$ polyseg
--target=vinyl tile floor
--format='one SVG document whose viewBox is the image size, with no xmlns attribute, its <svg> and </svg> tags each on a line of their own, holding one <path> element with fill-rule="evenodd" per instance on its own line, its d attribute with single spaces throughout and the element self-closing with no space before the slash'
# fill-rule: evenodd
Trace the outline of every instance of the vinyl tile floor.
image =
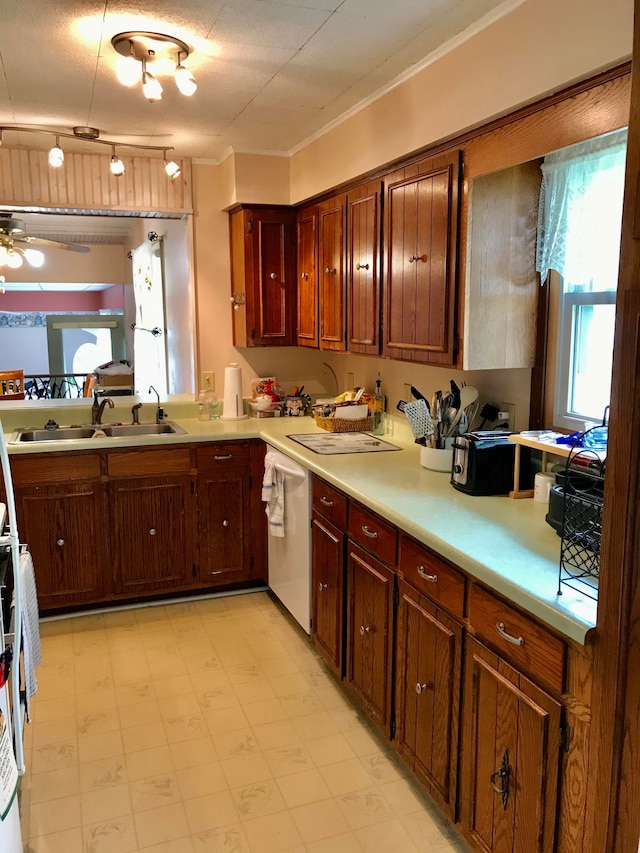
<svg viewBox="0 0 640 853">
<path fill-rule="evenodd" d="M 458 853 L 468 850 L 383 741 L 347 701 L 309 643 L 265 591 L 116 611 L 41 622 L 43 660 L 38 669 L 38 691 L 32 702 L 32 722 L 25 731 L 26 772 L 21 782 L 20 800 L 25 853 L 357 853 Z"/>
</svg>

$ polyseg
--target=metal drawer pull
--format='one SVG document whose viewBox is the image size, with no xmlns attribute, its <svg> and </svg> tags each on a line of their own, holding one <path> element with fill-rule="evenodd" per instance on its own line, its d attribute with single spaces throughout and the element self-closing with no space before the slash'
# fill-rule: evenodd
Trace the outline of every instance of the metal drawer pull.
<svg viewBox="0 0 640 853">
<path fill-rule="evenodd" d="M 504 623 L 500 622 L 501 623 L 496 623 L 496 628 L 500 636 L 507 641 L 515 645 L 522 646 L 524 645 L 525 641 L 523 637 L 515 637 L 511 635 L 506 631 Z"/>
<path fill-rule="evenodd" d="M 430 574 L 426 571 L 424 566 L 421 565 L 417 567 L 417 571 L 420 576 L 427 581 L 433 583 L 438 583 L 438 576 L 434 574 Z"/>
<path fill-rule="evenodd" d="M 156 530 L 155 528 L 151 528 L 149 531 L 149 534 L 152 536 L 156 535 Z"/>
<path fill-rule="evenodd" d="M 419 695 L 423 693 L 427 688 L 427 683 L 423 684 L 417 683 L 416 686 L 416 693 Z"/>
<path fill-rule="evenodd" d="M 413 263 L 417 261 L 425 262 L 426 263 L 429 257 L 425 254 L 419 256 L 413 255 L 412 254 L 409 258 L 409 263 Z"/>
<path fill-rule="evenodd" d="M 321 496 L 320 501 L 323 505 L 329 507 L 333 507 L 335 503 L 324 496 Z"/>
<path fill-rule="evenodd" d="M 215 455 L 214 458 L 215 461 L 221 461 L 234 458 L 232 454 L 227 454 L 225 455 Z"/>
<path fill-rule="evenodd" d="M 359 631 L 360 631 L 360 635 L 364 637 L 365 635 L 369 633 L 371 629 L 370 626 L 366 626 L 361 625 Z"/>
<path fill-rule="evenodd" d="M 324 583 L 324 585 L 321 581 L 319 584 L 319 591 L 322 591 L 327 589 L 327 583 Z"/>
<path fill-rule="evenodd" d="M 378 532 L 374 531 L 368 529 L 367 525 L 363 525 L 361 528 L 363 533 L 370 538 L 374 539 L 378 538 Z"/>
<path fill-rule="evenodd" d="M 65 540 L 63 538 L 59 538 L 56 542 L 56 544 L 60 547 L 61 547 L 65 544 Z"/>
<path fill-rule="evenodd" d="M 225 527 L 225 528 L 229 526 L 229 521 L 226 519 L 224 519 L 222 523 L 223 527 Z"/>
<path fill-rule="evenodd" d="M 368 270 L 369 268 L 369 264 L 363 264 L 357 263 L 356 265 L 356 269 L 358 270 L 365 269 L 363 270 Z"/>
<path fill-rule="evenodd" d="M 505 749 L 501 765 L 490 777 L 490 782 L 492 789 L 496 794 L 501 796 L 503 808 L 506 810 L 509 796 L 509 773 L 510 771 L 508 753 L 508 749 Z M 495 783 L 499 778 L 500 786 Z"/>
</svg>

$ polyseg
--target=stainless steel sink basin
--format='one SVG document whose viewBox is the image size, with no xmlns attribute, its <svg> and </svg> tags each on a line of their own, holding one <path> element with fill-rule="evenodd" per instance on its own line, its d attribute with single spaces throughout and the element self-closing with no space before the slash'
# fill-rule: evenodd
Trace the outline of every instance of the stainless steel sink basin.
<svg viewBox="0 0 640 853">
<path fill-rule="evenodd" d="M 107 437 L 133 436 L 158 435 L 171 434 L 185 434 L 186 431 L 173 422 L 167 422 L 160 424 L 140 424 L 106 425 L 101 428 Z"/>
<path fill-rule="evenodd" d="M 13 434 L 9 443 L 13 444 L 25 442 L 44 443 L 83 440 L 106 437 L 151 436 L 156 435 L 179 434 L 185 434 L 185 430 L 172 421 L 159 424 L 154 423 L 144 424 L 124 424 L 74 426 L 51 429 L 41 429 L 19 428 Z"/>
</svg>

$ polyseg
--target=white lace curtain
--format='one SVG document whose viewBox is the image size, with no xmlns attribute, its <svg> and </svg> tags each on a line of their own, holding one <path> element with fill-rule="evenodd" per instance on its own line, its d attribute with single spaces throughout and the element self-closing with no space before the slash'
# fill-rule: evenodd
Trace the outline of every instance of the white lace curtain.
<svg viewBox="0 0 640 853">
<path fill-rule="evenodd" d="M 538 222 L 536 266 L 543 284 L 552 268 L 563 276 L 565 291 L 595 291 L 615 290 L 617 286 L 627 134 L 627 130 L 623 129 L 560 150 L 546 156 L 541 168 L 543 173 Z"/>
</svg>

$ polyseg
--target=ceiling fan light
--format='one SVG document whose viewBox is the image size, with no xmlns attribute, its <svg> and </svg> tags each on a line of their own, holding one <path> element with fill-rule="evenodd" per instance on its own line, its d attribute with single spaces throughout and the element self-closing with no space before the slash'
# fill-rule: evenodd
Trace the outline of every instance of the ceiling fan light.
<svg viewBox="0 0 640 853">
<path fill-rule="evenodd" d="M 31 248 L 27 248 L 27 249 L 23 251 L 23 255 L 32 267 L 39 268 L 43 266 L 45 261 L 45 256 L 43 252 L 39 250 Z"/>
<path fill-rule="evenodd" d="M 142 86 L 143 92 L 148 101 L 152 103 L 162 99 L 163 88 L 159 81 L 151 74 L 145 70 L 142 76 Z"/>
<path fill-rule="evenodd" d="M 7 264 L 8 251 L 5 245 L 0 245 L 0 267 Z"/>
<path fill-rule="evenodd" d="M 56 142 L 55 146 L 51 148 L 48 154 L 48 162 L 51 167 L 58 168 L 62 166 L 64 162 L 64 154 L 63 150 L 59 147 L 59 140 L 56 136 Z"/>
<path fill-rule="evenodd" d="M 177 87 L 182 94 L 186 96 L 190 96 L 194 94 L 197 89 L 197 85 L 192 73 L 188 68 L 181 64 L 178 64 L 175 71 L 175 80 Z"/>
<path fill-rule="evenodd" d="M 172 161 L 165 161 L 165 171 L 168 177 L 172 180 L 177 179 L 181 174 L 181 168 L 175 161 L 171 160 Z"/>
<path fill-rule="evenodd" d="M 112 174 L 117 177 L 122 176 L 125 171 L 125 167 L 123 162 L 116 154 L 114 146 L 110 164 L 110 170 Z"/>
<path fill-rule="evenodd" d="M 131 87 L 137 84 L 140 78 L 140 62 L 134 56 L 120 57 L 116 67 L 116 75 L 119 82 L 126 87 Z"/>
<path fill-rule="evenodd" d="M 23 264 L 23 260 L 19 252 L 14 249 L 10 249 L 7 253 L 7 259 L 6 264 L 12 269 L 16 269 L 20 268 Z"/>
</svg>

